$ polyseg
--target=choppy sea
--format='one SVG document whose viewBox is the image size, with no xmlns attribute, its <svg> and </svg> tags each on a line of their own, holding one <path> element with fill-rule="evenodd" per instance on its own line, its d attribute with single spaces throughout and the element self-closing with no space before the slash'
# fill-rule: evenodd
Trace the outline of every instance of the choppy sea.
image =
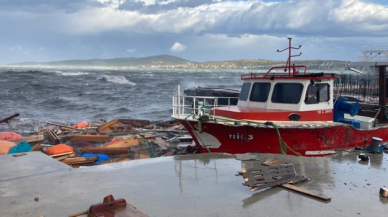
<svg viewBox="0 0 388 217">
<path fill-rule="evenodd" d="M 82 121 L 95 122 L 101 119 L 111 120 L 118 118 L 126 118 L 147 119 L 153 121 L 170 119 L 172 111 L 172 96 L 177 94 L 177 86 L 181 85 L 181 93 L 185 89 L 196 87 L 216 87 L 239 88 L 242 83 L 240 79 L 240 74 L 249 72 L 245 70 L 208 70 L 204 71 L 179 69 L 173 70 L 119 70 L 59 68 L 46 69 L 19 67 L 0 67 L 0 119 L 19 112 L 20 116 L 7 124 L 0 124 L 0 131 L 11 130 L 24 133 L 35 131 L 41 122 L 52 121 L 65 124 L 70 124 Z"/>
</svg>

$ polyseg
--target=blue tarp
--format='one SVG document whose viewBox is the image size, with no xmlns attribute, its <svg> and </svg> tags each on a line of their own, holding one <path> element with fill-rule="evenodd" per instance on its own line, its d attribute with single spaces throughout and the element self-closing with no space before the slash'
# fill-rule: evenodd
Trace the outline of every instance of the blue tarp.
<svg viewBox="0 0 388 217">
<path fill-rule="evenodd" d="M 13 154 L 17 153 L 28 152 L 32 149 L 30 144 L 26 141 L 22 141 L 24 142 L 21 142 L 9 150 L 8 154 Z"/>
<path fill-rule="evenodd" d="M 82 154 L 81 157 L 99 157 L 99 160 L 98 160 L 94 163 L 98 164 L 102 162 L 103 161 L 108 160 L 110 159 L 108 155 L 103 154 L 99 154 L 85 153 L 86 154 Z"/>
</svg>

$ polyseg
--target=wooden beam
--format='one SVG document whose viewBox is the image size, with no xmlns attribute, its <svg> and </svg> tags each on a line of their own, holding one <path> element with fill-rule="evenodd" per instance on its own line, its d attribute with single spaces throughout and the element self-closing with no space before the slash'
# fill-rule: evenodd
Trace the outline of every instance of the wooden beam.
<svg viewBox="0 0 388 217">
<path fill-rule="evenodd" d="M 101 154 L 114 155 L 118 155 L 129 154 L 129 148 L 113 147 L 83 147 L 82 149 L 82 153 L 86 153 Z"/>
<path fill-rule="evenodd" d="M 68 152 L 64 153 L 52 155 L 49 155 L 49 156 L 54 158 L 57 157 L 63 156 L 66 155 L 70 155 L 74 153 L 72 152 Z"/>
<path fill-rule="evenodd" d="M 0 119 L 0 123 L 7 122 L 12 119 L 19 116 L 19 113 L 17 113 L 13 115 L 8 117 L 1 120 Z"/>
<path fill-rule="evenodd" d="M 53 158 L 59 161 L 62 161 L 68 158 L 75 157 L 75 155 L 73 154 L 69 154 L 71 155 L 60 156 L 62 157 Z"/>
<path fill-rule="evenodd" d="M 92 163 L 98 160 L 100 158 L 98 157 L 77 157 L 73 158 L 67 158 L 62 161 L 64 163 L 70 165 L 79 164 Z"/>
<path fill-rule="evenodd" d="M 41 144 L 36 144 L 35 147 L 34 145 L 30 151 L 38 151 L 42 148 Z"/>
<path fill-rule="evenodd" d="M 106 123 L 98 128 L 98 132 L 101 133 L 106 133 L 111 132 L 110 127 L 117 124 L 119 122 L 117 121 L 119 120 L 115 119 L 111 121 L 107 123 Z"/>
<path fill-rule="evenodd" d="M 71 141 L 80 141 L 97 142 L 105 142 L 109 140 L 109 136 L 107 135 L 72 135 L 71 137 L 70 135 Z"/>
<path fill-rule="evenodd" d="M 313 197 L 320 200 L 327 201 L 331 201 L 331 197 L 329 196 L 324 195 L 320 193 L 309 190 L 302 188 L 289 184 L 282 184 L 281 187 L 294 191 L 299 193 Z"/>
<path fill-rule="evenodd" d="M 41 133 L 40 135 L 36 135 L 25 137 L 23 137 L 19 139 L 9 140 L 17 143 L 19 143 L 25 141 L 27 141 L 29 143 L 43 141 L 44 139 L 44 137 Z"/>
</svg>

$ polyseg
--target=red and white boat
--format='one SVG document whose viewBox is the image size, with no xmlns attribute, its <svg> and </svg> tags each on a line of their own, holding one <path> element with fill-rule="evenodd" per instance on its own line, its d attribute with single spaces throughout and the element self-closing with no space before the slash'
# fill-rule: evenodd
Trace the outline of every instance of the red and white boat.
<svg viewBox="0 0 388 217">
<path fill-rule="evenodd" d="M 388 125 L 375 126 L 374 118 L 355 116 L 360 109 L 359 104 L 350 104 L 341 99 L 335 101 L 333 97 L 333 90 L 334 82 L 337 78 L 335 74 L 321 73 L 308 73 L 305 65 L 293 65 L 290 58 L 298 55 L 291 56 L 291 49 L 300 49 L 291 46 L 291 38 L 289 38 L 289 47 L 281 51 L 289 50 L 289 56 L 286 66 L 273 67 L 266 73 L 253 73 L 241 75 L 243 83 L 237 106 L 229 106 L 217 107 L 217 97 L 183 96 L 179 95 L 173 97 L 173 113 L 172 117 L 185 127 L 192 136 L 201 152 L 251 153 L 255 152 L 262 153 L 278 153 L 309 156 L 319 156 L 331 154 L 338 150 L 348 149 L 367 146 L 371 143 L 373 137 L 379 137 L 384 141 L 388 141 Z M 189 97 L 193 99 L 193 104 L 187 105 L 187 101 Z"/>
</svg>

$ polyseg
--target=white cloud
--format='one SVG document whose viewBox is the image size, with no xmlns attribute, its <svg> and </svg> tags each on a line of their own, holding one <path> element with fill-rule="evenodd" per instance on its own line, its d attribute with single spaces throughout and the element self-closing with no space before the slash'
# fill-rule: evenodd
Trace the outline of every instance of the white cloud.
<svg viewBox="0 0 388 217">
<path fill-rule="evenodd" d="M 388 7 L 381 4 L 382 0 L 271 0 L 264 2 L 260 0 L 239 1 L 215 0 L 61 0 L 55 1 L 39 0 L 32 2 L 28 0 L 2 0 L 0 10 L 0 29 L 6 30 L 1 34 L 0 47 L 13 47 L 13 60 L 24 55 L 16 55 L 25 52 L 12 45 L 22 45 L 30 50 L 30 54 L 25 56 L 35 57 L 32 51 L 39 51 L 39 46 L 48 49 L 44 53 L 47 58 L 65 59 L 69 57 L 88 58 L 105 53 L 111 56 L 129 54 L 146 56 L 181 51 L 183 56 L 191 59 L 204 60 L 203 56 L 216 57 L 220 59 L 240 56 L 255 57 L 254 52 L 259 53 L 261 47 L 270 49 L 282 42 L 290 34 L 306 48 L 306 44 L 315 42 L 320 44 L 317 48 L 331 52 L 324 48 L 333 45 L 341 48 L 358 45 L 370 39 L 384 43 L 388 34 Z M 129 44 L 123 44 L 124 41 L 135 41 L 136 50 Z M 7 61 L 8 55 L 0 55 L 0 61 Z M 210 52 L 209 48 L 223 51 L 219 53 Z M 324 55 L 321 51 L 315 51 L 315 56 Z M 213 53 L 218 55 L 203 55 L 199 52 Z M 175 45 L 176 41 L 185 43 Z M 84 45 L 90 49 L 83 49 Z M 277 50 L 283 46 L 276 46 Z M 332 53 L 328 57 L 337 55 Z"/>
<path fill-rule="evenodd" d="M 13 52 L 17 52 L 25 54 L 28 54 L 29 52 L 28 50 L 19 45 L 15 45 L 17 46 L 6 47 L 6 49 Z"/>
<path fill-rule="evenodd" d="M 136 49 L 126 49 L 127 54 L 128 53 L 132 53 L 136 51 Z"/>
<path fill-rule="evenodd" d="M 175 42 L 170 49 L 171 52 L 176 52 L 176 53 L 184 51 L 186 48 L 186 46 L 182 44 L 178 43 L 180 42 Z"/>
</svg>

